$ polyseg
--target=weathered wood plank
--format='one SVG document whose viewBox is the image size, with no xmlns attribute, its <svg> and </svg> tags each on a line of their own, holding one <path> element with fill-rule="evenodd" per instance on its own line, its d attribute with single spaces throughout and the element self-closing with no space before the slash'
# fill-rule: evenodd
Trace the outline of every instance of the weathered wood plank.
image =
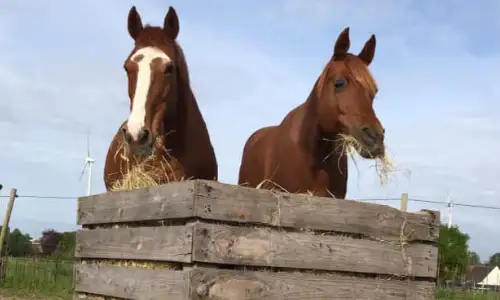
<svg viewBox="0 0 500 300">
<path fill-rule="evenodd" d="M 107 223 L 128 222 L 151 220 L 186 218 L 193 216 L 194 189 L 195 181 L 187 181 L 183 182 L 174 182 L 160 186 L 129 191 L 106 193 L 85 197 L 78 198 L 78 208 L 77 225 L 86 225 Z"/>
<path fill-rule="evenodd" d="M 156 270 L 141 268 L 126 268 L 110 266 L 100 266 L 92 264 L 78 264 L 76 269 L 75 284 L 75 291 L 96 294 L 106 296 L 126 299 L 149 300 L 187 300 L 189 296 L 189 274 L 183 271 L 161 270 Z"/>
<path fill-rule="evenodd" d="M 303 273 L 264 272 L 224 270 L 197 268 L 192 271 L 191 282 L 191 300 L 300 300 L 304 299 L 311 300 L 406 300 L 435 300 L 435 283 L 423 281 L 406 281 L 359 278 L 335 275 Z"/>
<path fill-rule="evenodd" d="M 437 241 L 439 230 L 439 211 L 424 214 L 403 212 L 388 206 L 349 200 L 340 200 L 288 194 L 224 184 L 212 181 L 198 180 L 196 181 L 176 182 L 156 187 L 124 192 L 109 193 L 81 198 L 79 200 L 78 224 L 82 225 L 182 218 L 188 218 L 195 215 L 201 218 L 252 223 L 261 223 L 278 226 L 315 229 L 367 235 L 372 237 L 393 240 L 400 240 L 401 228 L 404 223 L 408 241 L 419 240 Z"/>
<path fill-rule="evenodd" d="M 179 225 L 177 226 L 147 227 L 83 230 L 77 231 L 75 256 L 81 258 L 127 259 L 155 260 L 160 261 L 171 261 L 188 263 L 191 262 L 191 257 L 193 230 L 192 225 Z"/>
<path fill-rule="evenodd" d="M 366 273 L 396 275 L 406 275 L 435 278 L 437 262 L 437 246 L 424 244 L 408 244 L 402 248 L 394 243 L 360 239 L 348 238 L 344 236 L 316 235 L 305 232 L 288 232 L 265 228 L 241 227 L 222 224 L 209 224 L 199 223 L 195 225 L 193 245 L 193 261 L 200 262 L 241 265 L 282 267 Z"/>
<path fill-rule="evenodd" d="M 195 214 L 199 217 L 207 219 L 233 221 L 249 223 L 262 223 L 277 226 L 314 229 L 366 235 L 372 237 L 399 241 L 403 224 L 408 241 L 417 240 L 438 241 L 440 216 L 438 211 L 429 211 L 429 213 L 406 213 L 394 208 L 384 205 L 348 200 L 313 197 L 305 195 L 295 195 L 224 184 L 212 181 L 198 180 L 196 189 Z"/>
</svg>

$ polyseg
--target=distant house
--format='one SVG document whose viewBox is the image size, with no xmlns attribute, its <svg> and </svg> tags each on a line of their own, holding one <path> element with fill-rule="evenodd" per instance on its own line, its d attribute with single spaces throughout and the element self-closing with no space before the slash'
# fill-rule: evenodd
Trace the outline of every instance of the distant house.
<svg viewBox="0 0 500 300">
<path fill-rule="evenodd" d="M 500 267 L 493 265 L 469 265 L 465 278 L 465 280 L 467 285 L 473 288 L 480 289 L 484 288 L 487 289 L 500 290 Z"/>
<path fill-rule="evenodd" d="M 42 250 L 41 243 L 40 239 L 36 239 L 32 241 L 32 246 L 33 254 L 38 254 L 42 253 Z"/>
</svg>

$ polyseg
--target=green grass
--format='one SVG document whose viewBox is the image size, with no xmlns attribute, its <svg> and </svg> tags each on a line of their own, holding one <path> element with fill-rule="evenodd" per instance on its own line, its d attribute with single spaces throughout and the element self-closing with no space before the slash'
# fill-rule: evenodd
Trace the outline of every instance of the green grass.
<svg viewBox="0 0 500 300">
<path fill-rule="evenodd" d="M 2 297 L 18 297 L 15 299 L 25 299 L 68 300 L 72 299 L 73 281 L 73 263 L 64 261 L 46 260 L 36 260 L 28 258 L 8 258 L 6 266 L 6 272 L 4 280 L 0 280 L 0 300 Z M 496 292 L 464 292 L 457 288 L 453 289 L 438 289 L 436 292 L 436 300 L 500 300 L 500 293 Z"/>
<path fill-rule="evenodd" d="M 41 296 L 45 299 L 71 299 L 73 284 L 73 263 L 64 261 L 44 260 L 36 260 L 29 258 L 22 259 L 14 258 L 7 259 L 4 279 L 0 281 L 0 295 L 7 296 L 22 296 L 28 298 L 35 296 Z"/>
<path fill-rule="evenodd" d="M 480 291 L 472 292 L 465 292 L 458 289 L 438 289 L 436 292 L 436 300 L 500 300 L 500 292 L 494 292 L 486 291 L 482 292 Z"/>
</svg>

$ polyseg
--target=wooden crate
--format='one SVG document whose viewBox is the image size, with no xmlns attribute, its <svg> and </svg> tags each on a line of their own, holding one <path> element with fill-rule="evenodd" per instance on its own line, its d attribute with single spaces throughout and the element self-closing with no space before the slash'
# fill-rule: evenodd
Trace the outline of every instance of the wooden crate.
<svg viewBox="0 0 500 300">
<path fill-rule="evenodd" d="M 439 212 L 429 211 L 406 213 L 392 207 L 349 200 L 338 200 L 273 192 L 224 184 L 211 181 L 197 180 L 169 184 L 127 192 L 110 193 L 80 198 L 78 202 L 78 223 L 84 227 L 77 234 L 76 257 L 80 259 L 75 268 L 75 299 L 94 299 L 97 295 L 122 299 L 215 300 L 338 299 L 347 300 L 380 299 L 397 300 L 408 299 L 423 300 L 434 299 L 435 281 L 437 273 L 437 243 L 440 221 Z"/>
</svg>

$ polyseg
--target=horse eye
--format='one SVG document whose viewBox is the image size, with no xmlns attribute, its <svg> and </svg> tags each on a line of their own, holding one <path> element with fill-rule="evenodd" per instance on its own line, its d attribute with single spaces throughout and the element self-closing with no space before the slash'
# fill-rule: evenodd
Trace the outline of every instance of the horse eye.
<svg viewBox="0 0 500 300">
<path fill-rule="evenodd" d="M 168 76 L 172 74 L 173 72 L 173 64 L 170 64 L 166 65 L 164 72 L 165 76 Z"/>
<path fill-rule="evenodd" d="M 337 90 L 341 90 L 345 88 L 347 84 L 346 80 L 340 79 L 335 81 L 335 87 Z"/>
</svg>

